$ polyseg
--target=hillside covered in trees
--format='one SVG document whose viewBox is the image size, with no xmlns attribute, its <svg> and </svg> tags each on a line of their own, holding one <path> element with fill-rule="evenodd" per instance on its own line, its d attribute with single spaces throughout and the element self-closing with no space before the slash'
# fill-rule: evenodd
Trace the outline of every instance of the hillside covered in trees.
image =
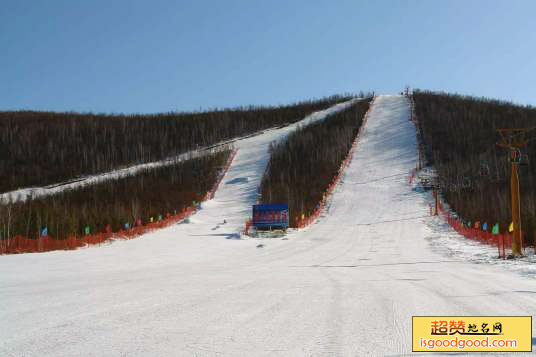
<svg viewBox="0 0 536 357">
<path fill-rule="evenodd" d="M 307 217 L 314 211 L 317 205 L 321 202 L 328 187 L 336 176 L 343 161 L 347 156 L 362 123 L 365 114 L 369 107 L 370 98 L 357 102 L 347 109 L 331 116 L 322 121 L 301 128 L 290 134 L 286 141 L 272 145 L 270 149 L 271 156 L 266 173 L 261 182 L 261 203 L 272 204 L 288 203 L 290 214 L 289 222 L 291 227 L 295 227 L 302 214 Z"/>
<path fill-rule="evenodd" d="M 444 197 L 454 211 L 466 221 L 499 222 L 501 231 L 505 232 L 511 221 L 510 166 L 507 150 L 495 145 L 500 139 L 495 129 L 504 128 L 531 128 L 536 126 L 536 108 L 516 105 L 507 102 L 488 99 L 424 91 L 415 91 L 413 95 L 419 125 L 428 162 L 433 164 L 438 174 Z M 530 164 L 526 166 L 520 166 L 520 183 L 522 226 L 527 244 L 531 241 L 536 229 L 536 165 Z M 522 154 L 533 160 L 536 159 L 536 140 L 532 140 Z M 531 136 L 536 137 L 534 130 Z"/>
<path fill-rule="evenodd" d="M 247 107 L 209 111 L 196 113 L 169 113 L 150 115 L 111 115 L 23 111 L 11 112 L 0 112 L 0 193 L 29 186 L 42 186 L 59 182 L 85 175 L 104 172 L 123 166 L 154 161 L 168 158 L 189 150 L 210 145 L 239 136 L 247 135 L 271 127 L 296 122 L 311 113 L 349 99 L 349 95 L 337 95 L 316 100 L 304 101 L 290 105 Z"/>
<path fill-rule="evenodd" d="M 103 232 L 107 230 L 114 232 L 124 228 L 127 223 L 131 228 L 136 222 L 144 224 L 163 217 L 167 214 L 174 214 L 192 206 L 193 202 L 200 202 L 217 181 L 231 154 L 231 148 L 226 148 L 201 157 L 175 163 L 171 165 L 148 169 L 131 176 L 106 181 L 98 184 L 88 185 L 78 189 L 64 191 L 58 194 L 0 206 L 0 244 L 8 243 L 10 239 L 19 236 L 34 239 L 43 235 L 42 230 L 46 227 L 48 236 L 58 239 L 63 239 L 74 236 L 79 237 L 89 232 Z"/>
</svg>

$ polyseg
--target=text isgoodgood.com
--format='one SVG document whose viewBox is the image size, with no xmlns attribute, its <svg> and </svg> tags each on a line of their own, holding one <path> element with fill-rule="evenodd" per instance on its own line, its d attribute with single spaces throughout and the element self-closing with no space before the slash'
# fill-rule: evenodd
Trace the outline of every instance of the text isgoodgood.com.
<svg viewBox="0 0 536 357">
<path fill-rule="evenodd" d="M 490 341 L 488 337 L 481 339 L 462 339 L 457 337 L 454 339 L 425 339 L 421 337 L 420 340 L 420 346 L 423 348 L 428 348 L 429 350 L 445 348 L 456 348 L 462 350 L 462 349 L 471 348 L 517 348 L 517 339 L 494 339 Z"/>
</svg>

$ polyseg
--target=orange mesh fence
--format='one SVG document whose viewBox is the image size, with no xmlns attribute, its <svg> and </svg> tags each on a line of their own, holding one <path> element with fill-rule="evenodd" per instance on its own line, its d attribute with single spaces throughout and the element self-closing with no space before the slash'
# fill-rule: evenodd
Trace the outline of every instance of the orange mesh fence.
<svg viewBox="0 0 536 357">
<path fill-rule="evenodd" d="M 465 238 L 477 241 L 494 246 L 497 246 L 499 257 L 505 259 L 507 255 L 507 250 L 511 250 L 513 235 L 509 233 L 496 234 L 476 228 L 468 227 L 461 222 L 461 220 L 452 216 L 452 214 L 443 209 L 443 205 L 439 205 L 439 211 L 453 229 Z"/>
</svg>

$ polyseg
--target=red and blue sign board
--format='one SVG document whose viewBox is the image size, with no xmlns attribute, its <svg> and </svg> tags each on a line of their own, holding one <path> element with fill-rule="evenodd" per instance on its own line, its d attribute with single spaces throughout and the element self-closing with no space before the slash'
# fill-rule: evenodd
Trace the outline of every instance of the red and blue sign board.
<svg viewBox="0 0 536 357">
<path fill-rule="evenodd" d="M 252 224 L 254 227 L 263 228 L 282 228 L 286 229 L 289 225 L 289 210 L 288 205 L 284 204 L 259 204 L 257 205 L 253 205 Z"/>
</svg>

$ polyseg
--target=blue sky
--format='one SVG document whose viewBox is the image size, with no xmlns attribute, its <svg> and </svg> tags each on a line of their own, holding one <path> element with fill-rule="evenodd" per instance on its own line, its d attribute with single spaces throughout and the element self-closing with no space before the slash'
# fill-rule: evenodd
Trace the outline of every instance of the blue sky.
<svg viewBox="0 0 536 357">
<path fill-rule="evenodd" d="M 451 0 L 445 1 L 408 0 L 288 1 L 227 1 L 51 0 L 2 0 L 0 11 L 0 110 L 29 109 L 39 110 L 141 113 L 196 110 L 252 104 L 278 104 L 349 91 L 373 90 L 379 93 L 397 93 L 406 85 L 417 88 L 449 91 L 511 100 L 518 103 L 536 105 L 536 26 L 533 18 L 536 13 L 536 1 Z"/>
</svg>

